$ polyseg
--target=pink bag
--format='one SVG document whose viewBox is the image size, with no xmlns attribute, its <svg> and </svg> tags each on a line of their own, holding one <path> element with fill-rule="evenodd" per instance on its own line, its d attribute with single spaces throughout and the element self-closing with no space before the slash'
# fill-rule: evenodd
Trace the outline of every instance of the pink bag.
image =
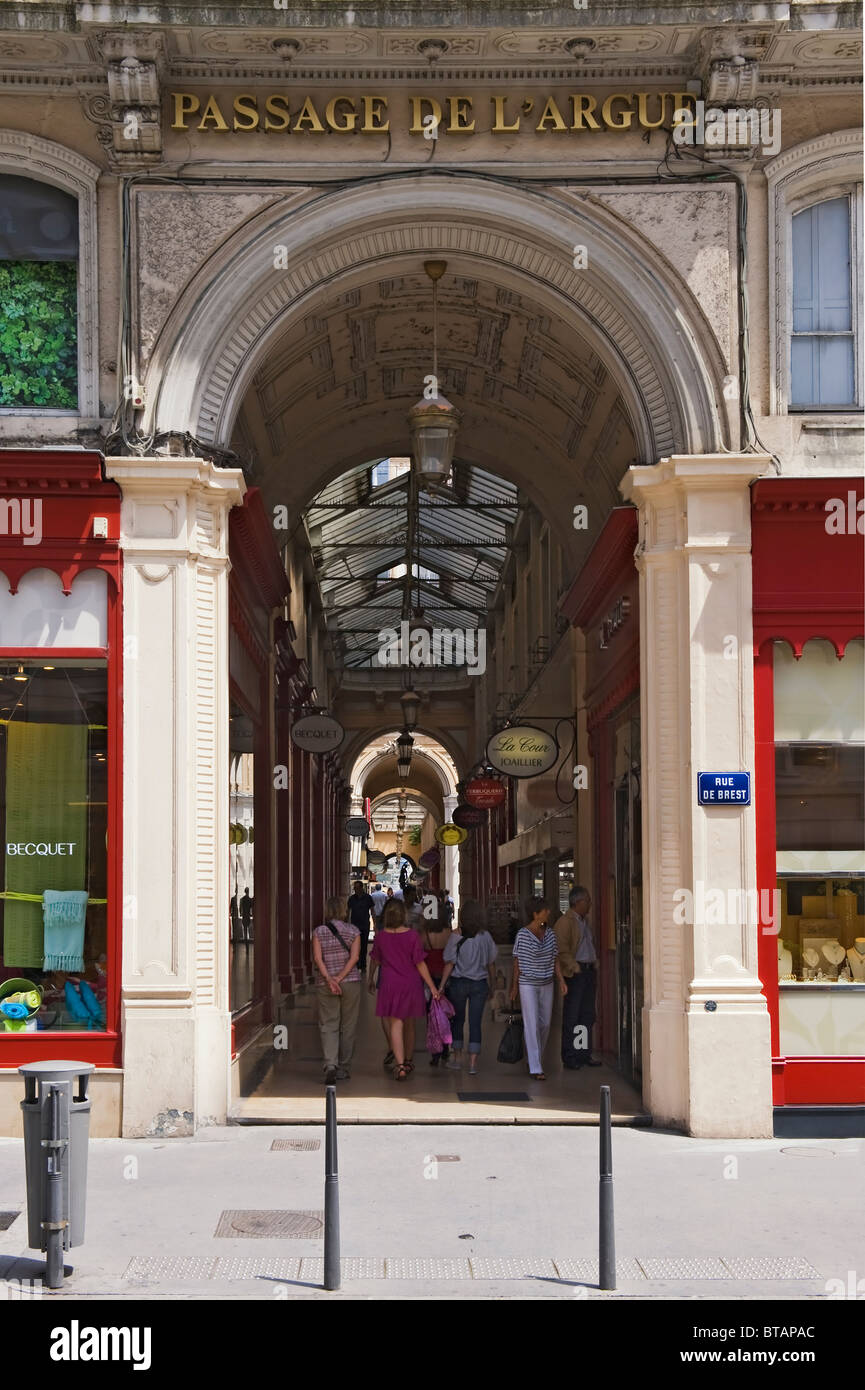
<svg viewBox="0 0 865 1390">
<path fill-rule="evenodd" d="M 455 1011 L 454 1007 L 446 997 L 442 996 L 439 1000 L 432 999 L 429 1006 L 426 1043 L 428 1051 L 434 1056 L 443 1052 L 444 1048 L 450 1046 L 452 1039 L 450 1020 L 454 1015 Z"/>
</svg>

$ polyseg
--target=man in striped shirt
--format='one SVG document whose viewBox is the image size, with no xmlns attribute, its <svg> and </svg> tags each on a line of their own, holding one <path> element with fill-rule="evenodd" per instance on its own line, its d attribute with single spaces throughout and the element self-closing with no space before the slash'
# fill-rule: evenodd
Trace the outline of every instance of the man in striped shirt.
<svg viewBox="0 0 865 1390">
<path fill-rule="evenodd" d="M 519 991 L 523 1017 L 525 1041 L 529 1070 L 533 1079 L 546 1080 L 542 1065 L 542 1056 L 548 1038 L 552 1011 L 554 977 L 558 980 L 560 991 L 564 996 L 567 990 L 557 959 L 558 949 L 555 934 L 548 924 L 550 908 L 542 898 L 534 897 L 527 905 L 528 924 L 519 930 L 514 943 L 511 1000 L 515 1000 Z"/>
</svg>

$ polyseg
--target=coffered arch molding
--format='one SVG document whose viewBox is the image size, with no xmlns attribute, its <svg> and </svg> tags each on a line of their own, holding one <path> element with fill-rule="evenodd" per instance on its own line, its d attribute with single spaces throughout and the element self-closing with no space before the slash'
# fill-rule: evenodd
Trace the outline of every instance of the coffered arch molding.
<svg viewBox="0 0 865 1390">
<path fill-rule="evenodd" d="M 721 390 L 726 370 L 719 346 L 691 291 L 662 256 L 610 209 L 589 198 L 566 202 L 562 195 L 486 179 L 439 175 L 381 179 L 313 197 L 305 207 L 268 206 L 223 243 L 185 288 L 161 333 L 149 367 L 145 431 L 190 431 L 204 442 L 227 447 L 241 401 L 268 350 L 294 317 L 311 312 L 318 295 L 338 293 L 404 263 L 438 253 L 487 264 L 503 286 L 515 288 L 570 322 L 618 380 L 641 458 L 650 463 L 667 454 L 712 452 L 730 446 Z M 588 270 L 573 269 L 573 247 L 586 246 Z M 285 269 L 274 270 L 274 247 L 284 247 Z"/>
</svg>

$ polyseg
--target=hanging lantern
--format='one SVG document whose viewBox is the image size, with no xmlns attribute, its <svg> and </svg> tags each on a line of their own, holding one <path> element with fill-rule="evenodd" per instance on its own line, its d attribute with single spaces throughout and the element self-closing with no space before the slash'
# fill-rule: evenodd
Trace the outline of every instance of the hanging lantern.
<svg viewBox="0 0 865 1390">
<path fill-rule="evenodd" d="M 448 267 L 444 260 L 429 260 L 424 263 L 424 269 L 433 286 L 433 348 L 432 395 L 426 395 L 409 410 L 408 418 L 412 440 L 412 452 L 419 481 L 424 484 L 442 483 L 449 474 L 453 458 L 456 434 L 460 423 L 460 412 L 439 391 L 437 344 L 437 283 Z"/>
</svg>

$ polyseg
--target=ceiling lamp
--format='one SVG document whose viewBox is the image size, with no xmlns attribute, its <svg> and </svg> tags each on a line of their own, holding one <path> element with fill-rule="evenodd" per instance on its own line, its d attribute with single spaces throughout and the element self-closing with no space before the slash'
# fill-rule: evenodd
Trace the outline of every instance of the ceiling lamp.
<svg viewBox="0 0 865 1390">
<path fill-rule="evenodd" d="M 404 730 L 397 741 L 397 748 L 398 752 L 397 765 L 398 776 L 403 780 L 407 780 L 410 772 L 413 744 L 413 740 L 408 730 Z"/>
<path fill-rule="evenodd" d="M 28 678 L 24 671 L 23 665 L 18 665 L 17 672 L 12 679 L 18 682 L 25 682 Z"/>
<path fill-rule="evenodd" d="M 409 686 L 400 697 L 405 730 L 410 731 L 416 727 L 419 715 L 419 710 L 421 697 L 414 689 Z"/>
<path fill-rule="evenodd" d="M 412 440 L 412 450 L 418 479 L 424 485 L 441 483 L 448 477 L 452 463 L 456 436 L 461 417 L 459 411 L 439 393 L 437 342 L 437 282 L 445 272 L 447 263 L 441 260 L 431 260 L 424 263 L 424 269 L 433 286 L 433 370 L 423 397 L 410 409 L 408 417 Z"/>
</svg>

